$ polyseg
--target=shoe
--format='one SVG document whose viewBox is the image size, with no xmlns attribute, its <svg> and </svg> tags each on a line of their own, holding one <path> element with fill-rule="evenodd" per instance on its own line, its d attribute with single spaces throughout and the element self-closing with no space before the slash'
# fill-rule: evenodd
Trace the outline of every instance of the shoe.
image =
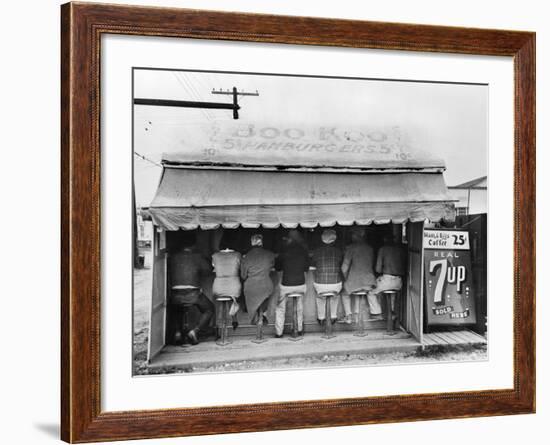
<svg viewBox="0 0 550 445">
<path fill-rule="evenodd" d="M 303 337 L 304 335 L 304 331 L 298 331 L 298 335 L 299 337 Z"/>
<path fill-rule="evenodd" d="M 325 319 L 317 319 L 318 323 L 320 326 L 324 326 L 325 324 Z"/>
<path fill-rule="evenodd" d="M 232 327 L 234 331 L 236 330 L 239 325 L 240 324 L 236 321 L 233 321 L 232 323 Z"/>
<path fill-rule="evenodd" d="M 383 316 L 381 315 L 371 315 L 368 320 L 371 321 L 377 321 L 384 320 Z"/>
<path fill-rule="evenodd" d="M 337 322 L 337 318 L 332 318 L 331 320 L 331 324 L 333 324 L 333 325 Z"/>
<path fill-rule="evenodd" d="M 189 340 L 192 345 L 197 345 L 199 342 L 195 330 L 192 330 L 188 332 L 187 336 Z"/>
<path fill-rule="evenodd" d="M 350 325 L 351 323 L 352 325 L 352 316 L 350 315 L 346 315 L 343 320 L 338 320 L 338 323 L 342 323 Z"/>
<path fill-rule="evenodd" d="M 283 336 L 283 334 L 278 335 L 277 333 L 275 336 L 275 338 L 282 338 Z"/>
</svg>

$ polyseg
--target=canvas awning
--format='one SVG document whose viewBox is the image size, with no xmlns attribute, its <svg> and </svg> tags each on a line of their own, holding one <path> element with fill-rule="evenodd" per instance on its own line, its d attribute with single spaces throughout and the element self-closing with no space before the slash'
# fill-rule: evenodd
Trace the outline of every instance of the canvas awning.
<svg viewBox="0 0 550 445">
<path fill-rule="evenodd" d="M 190 229 L 200 228 L 205 229 L 247 227 L 285 228 L 341 225 L 399 223 L 424 220 L 437 221 L 454 219 L 454 208 L 441 172 L 373 173 L 336 173 L 199 169 L 166 165 L 155 197 L 149 209 L 155 224 L 167 230 Z"/>
</svg>

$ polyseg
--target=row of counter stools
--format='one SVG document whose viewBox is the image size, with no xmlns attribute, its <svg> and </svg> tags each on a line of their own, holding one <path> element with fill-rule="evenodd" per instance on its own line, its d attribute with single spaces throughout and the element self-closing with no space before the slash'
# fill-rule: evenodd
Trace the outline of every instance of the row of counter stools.
<svg viewBox="0 0 550 445">
<path fill-rule="evenodd" d="M 220 335 L 216 343 L 222 347 L 231 343 L 228 337 L 228 325 L 227 321 L 232 297 L 228 296 L 220 295 L 215 298 L 219 304 L 221 313 L 220 314 L 218 327 Z M 292 309 L 291 336 L 288 340 L 297 341 L 304 338 L 299 335 L 298 324 L 298 306 L 297 301 L 299 297 L 304 297 L 304 293 L 294 292 L 286 295 L 286 298 L 292 301 Z M 367 297 L 367 291 L 359 291 L 349 294 L 358 298 L 359 310 L 357 324 L 357 330 L 353 335 L 363 337 L 368 335 L 365 328 L 365 321 L 364 317 L 365 301 Z M 400 290 L 387 290 L 382 293 L 386 303 L 386 331 L 388 335 L 395 335 L 395 321 L 392 312 L 392 306 L 391 301 L 393 296 L 397 296 Z M 322 338 L 327 339 L 335 338 L 331 321 L 330 306 L 330 299 L 338 296 L 337 292 L 327 292 L 319 294 L 319 296 L 326 298 L 325 313 L 325 331 Z M 263 334 L 263 317 L 259 315 L 256 327 L 256 336 L 253 342 L 257 343 L 261 343 L 266 341 Z"/>
</svg>

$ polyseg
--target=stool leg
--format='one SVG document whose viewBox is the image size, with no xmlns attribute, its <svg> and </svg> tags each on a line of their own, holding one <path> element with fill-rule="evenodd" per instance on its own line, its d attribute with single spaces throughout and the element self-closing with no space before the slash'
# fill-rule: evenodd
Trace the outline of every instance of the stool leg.
<svg viewBox="0 0 550 445">
<path fill-rule="evenodd" d="M 222 333 L 221 331 L 222 342 L 225 346 L 227 339 L 227 332 L 228 334 L 227 327 L 228 307 L 228 301 L 223 301 L 222 308 Z"/>
<path fill-rule="evenodd" d="M 298 301 L 297 303 L 298 298 L 294 297 L 293 299 L 292 297 L 293 302 L 292 311 L 293 315 L 292 318 L 292 334 L 289 338 L 289 340 L 294 341 L 298 341 L 303 339 L 303 337 L 299 336 L 298 333 Z"/>
<path fill-rule="evenodd" d="M 170 313 L 169 321 L 170 321 L 169 325 L 171 330 L 172 339 L 175 344 L 185 343 L 184 339 L 185 333 L 184 316 L 184 312 L 179 308 L 173 307 Z"/>
<path fill-rule="evenodd" d="M 181 322 L 179 329 L 183 338 L 183 343 L 181 346 L 183 351 L 189 353 L 190 351 L 189 349 L 191 345 L 189 343 L 187 338 L 187 334 L 189 330 L 189 320 L 188 316 L 189 312 L 189 307 L 184 307 L 183 310 Z"/>
<path fill-rule="evenodd" d="M 354 335 L 359 337 L 363 337 L 368 335 L 365 330 L 364 321 L 364 300 L 366 297 L 361 296 L 357 296 L 358 300 L 358 307 L 359 305 L 358 311 L 359 309 L 358 318 L 358 329 L 356 333 Z"/>
<path fill-rule="evenodd" d="M 399 292 L 395 294 L 395 307 L 396 319 L 394 323 L 394 329 L 396 325 L 397 326 L 397 330 L 400 330 L 401 312 L 401 292 Z"/>
<path fill-rule="evenodd" d="M 257 313 L 256 334 L 256 338 L 251 342 L 258 343 L 262 343 L 266 341 L 267 340 L 263 338 L 263 314 L 261 313 L 261 309 L 258 309 Z"/>
<path fill-rule="evenodd" d="M 391 305 L 391 294 L 387 293 L 385 293 L 386 299 L 386 310 L 387 324 L 386 328 L 388 336 L 389 335 L 393 335 L 395 334 L 393 317 Z"/>
<path fill-rule="evenodd" d="M 334 337 L 332 330 L 331 309 L 330 305 L 332 297 L 325 297 L 325 334 L 322 338 L 329 339 L 330 339 Z"/>
<path fill-rule="evenodd" d="M 187 308 L 185 308 L 183 309 L 182 320 L 182 331 L 184 336 L 186 336 L 188 331 L 189 331 L 189 321 L 188 312 L 189 312 Z"/>
<path fill-rule="evenodd" d="M 298 336 L 297 330 L 298 331 L 297 327 L 298 323 L 297 298 L 293 298 L 293 308 L 292 313 L 293 311 L 292 324 L 292 337 L 295 338 Z"/>
<path fill-rule="evenodd" d="M 220 339 L 217 343 L 219 346 L 224 346 L 230 343 L 227 340 L 228 332 L 227 327 L 228 305 L 228 301 L 222 301 L 221 304 L 220 324 L 219 328 L 220 332 Z"/>
</svg>

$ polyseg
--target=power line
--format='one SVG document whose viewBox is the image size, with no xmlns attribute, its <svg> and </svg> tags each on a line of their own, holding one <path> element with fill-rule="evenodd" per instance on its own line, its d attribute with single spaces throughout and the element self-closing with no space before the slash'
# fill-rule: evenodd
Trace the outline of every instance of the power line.
<svg viewBox="0 0 550 445">
<path fill-rule="evenodd" d="M 233 111 L 233 119 L 238 119 L 239 117 L 238 110 L 241 108 L 238 103 L 238 96 L 259 96 L 258 91 L 254 92 L 247 92 L 243 91 L 239 92 L 236 87 L 232 87 L 232 91 L 212 90 L 211 93 L 217 95 L 232 95 L 233 99 L 233 103 L 222 103 L 214 102 L 192 101 L 159 99 L 135 98 L 133 100 L 134 105 L 158 106 L 167 107 L 199 108 L 200 109 L 225 109 Z"/>
<path fill-rule="evenodd" d="M 185 90 L 190 97 L 195 97 L 197 101 L 200 101 L 200 96 L 197 91 L 197 90 L 193 88 L 190 81 L 184 77 L 180 76 L 179 73 L 174 73 L 174 75 L 180 84 Z M 205 116 L 207 120 L 212 121 L 212 116 L 205 110 L 201 108 L 201 113 Z"/>
<path fill-rule="evenodd" d="M 162 169 L 162 165 L 135 151 L 134 150 L 134 155 L 135 155 L 140 158 L 158 167 L 161 167 Z"/>
<path fill-rule="evenodd" d="M 179 75 L 179 73 L 174 72 L 173 74 L 176 79 L 180 85 L 184 90 L 186 94 L 193 98 L 194 95 L 189 86 Z M 203 111 L 205 110 L 201 110 L 201 114 L 202 114 L 208 119 L 209 119 L 208 115 Z"/>
</svg>

